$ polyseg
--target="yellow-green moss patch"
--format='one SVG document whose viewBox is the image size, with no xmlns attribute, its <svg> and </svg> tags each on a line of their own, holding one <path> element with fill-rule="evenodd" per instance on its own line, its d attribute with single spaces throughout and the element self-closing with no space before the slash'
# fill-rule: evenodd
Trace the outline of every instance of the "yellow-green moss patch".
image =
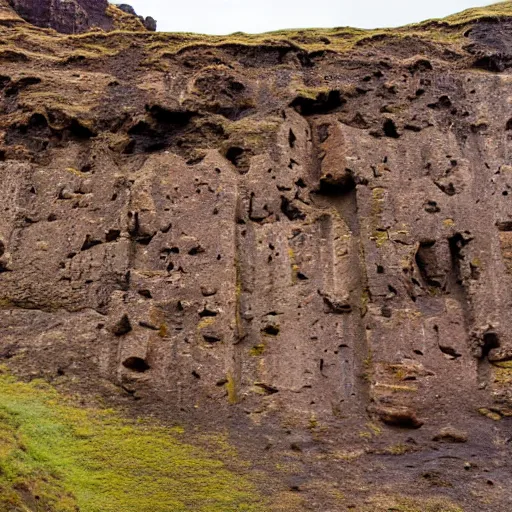
<svg viewBox="0 0 512 512">
<path fill-rule="evenodd" d="M 144 512 L 231 512 L 239 511 L 254 512 L 261 510 L 259 498 L 252 484 L 242 476 L 229 471 L 223 463 L 205 451 L 183 442 L 182 431 L 144 422 L 132 422 L 109 410 L 77 407 L 43 382 L 21 383 L 7 375 L 0 375 L 0 510 L 50 510 L 54 512 Z"/>
</svg>

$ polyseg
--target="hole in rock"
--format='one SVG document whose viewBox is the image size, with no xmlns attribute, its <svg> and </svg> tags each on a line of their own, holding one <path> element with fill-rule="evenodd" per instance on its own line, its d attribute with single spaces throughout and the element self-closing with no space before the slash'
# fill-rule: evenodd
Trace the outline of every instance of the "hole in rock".
<svg viewBox="0 0 512 512">
<path fill-rule="evenodd" d="M 198 255 L 205 252 L 205 250 L 202 246 L 198 245 L 190 249 L 188 252 L 189 255 L 194 256 Z"/>
<path fill-rule="evenodd" d="M 278 326 L 272 325 L 267 325 L 263 330 L 264 333 L 271 336 L 276 336 L 279 334 L 280 330 Z"/>
<path fill-rule="evenodd" d="M 512 221 L 503 221 L 501 222 L 497 222 L 496 224 L 499 231 L 504 232 L 512 232 Z"/>
<path fill-rule="evenodd" d="M 113 242 L 117 240 L 120 236 L 120 230 L 114 229 L 113 230 L 109 230 L 106 235 L 106 242 Z"/>
<path fill-rule="evenodd" d="M 284 215 L 291 221 L 298 220 L 303 220 L 306 218 L 306 214 L 305 214 L 296 206 L 288 199 L 282 195 L 281 200 L 281 210 Z"/>
<path fill-rule="evenodd" d="M 342 196 L 351 192 L 355 189 L 356 185 L 351 169 L 345 169 L 345 173 L 338 177 L 333 177 L 332 175 L 328 174 L 320 180 L 320 187 L 318 193 L 325 196 Z"/>
<path fill-rule="evenodd" d="M 441 287 L 442 285 L 437 275 L 439 272 L 434 246 L 435 248 L 436 241 L 420 241 L 420 245 L 416 253 L 415 258 L 416 263 L 423 280 L 427 285 L 435 287 Z"/>
<path fill-rule="evenodd" d="M 395 124 L 393 120 L 389 119 L 387 119 L 384 123 L 383 127 L 383 131 L 385 136 L 391 138 L 399 138 L 400 136 L 398 132 Z"/>
<path fill-rule="evenodd" d="M 289 137 L 288 137 L 290 148 L 292 148 L 292 150 L 295 146 L 295 143 L 297 139 L 292 129 L 290 129 L 289 132 Z"/>
<path fill-rule="evenodd" d="M 491 72 L 502 72 L 505 67 L 502 58 L 498 55 L 491 55 L 489 56 L 484 56 L 477 59 L 473 62 L 473 67 L 479 69 Z"/>
<path fill-rule="evenodd" d="M 226 158 L 234 165 L 237 166 L 239 162 L 240 158 L 243 154 L 244 151 L 243 148 L 237 147 L 231 147 L 227 150 L 226 154 Z"/>
<path fill-rule="evenodd" d="M 494 332 L 489 331 L 483 334 L 482 358 L 486 358 L 489 354 L 491 350 L 496 349 L 500 347 L 500 343 L 498 335 Z"/>
<path fill-rule="evenodd" d="M 203 339 L 208 343 L 213 344 L 217 343 L 221 341 L 221 338 L 215 335 L 211 334 L 203 334 Z"/>
<path fill-rule="evenodd" d="M 113 333 L 117 336 L 121 336 L 127 334 L 132 331 L 132 327 L 130 322 L 128 316 L 125 314 L 113 328 Z"/>
<path fill-rule="evenodd" d="M 336 110 L 347 102 L 341 95 L 340 91 L 336 90 L 332 90 L 330 91 L 322 91 L 313 98 L 309 97 L 301 96 L 296 97 L 289 105 L 296 110 L 300 114 L 306 116 L 311 115 L 324 114 Z"/>
<path fill-rule="evenodd" d="M 91 138 L 96 135 L 92 130 L 82 124 L 77 120 L 73 119 L 68 127 L 68 131 L 71 138 L 79 140 L 86 140 Z"/>
<path fill-rule="evenodd" d="M 132 371 L 139 373 L 143 373 L 149 370 L 150 368 L 149 364 L 143 359 L 139 357 L 129 357 L 122 363 L 124 367 Z"/>
<path fill-rule="evenodd" d="M 144 246 L 148 246 L 151 242 L 154 237 L 154 234 L 146 234 L 142 235 L 138 235 L 135 239 L 135 241 L 139 244 Z"/>
<path fill-rule="evenodd" d="M 201 318 L 210 317 L 214 317 L 218 315 L 218 314 L 216 311 L 210 310 L 209 309 L 205 307 L 200 313 L 199 311 L 199 315 Z"/>
</svg>

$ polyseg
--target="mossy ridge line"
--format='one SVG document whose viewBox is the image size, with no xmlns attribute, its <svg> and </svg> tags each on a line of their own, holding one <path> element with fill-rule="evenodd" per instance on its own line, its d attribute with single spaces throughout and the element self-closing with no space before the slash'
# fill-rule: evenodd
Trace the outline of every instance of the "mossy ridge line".
<svg viewBox="0 0 512 512">
<path fill-rule="evenodd" d="M 223 49 L 227 45 L 238 45 L 246 47 L 288 48 L 294 51 L 343 53 L 351 50 L 357 46 L 407 37 L 414 37 L 427 41 L 443 44 L 456 43 L 464 40 L 463 35 L 467 26 L 480 21 L 505 19 L 512 17 L 512 3 L 507 1 L 485 7 L 469 9 L 442 19 L 432 19 L 419 23 L 393 28 L 362 29 L 346 27 L 279 30 L 258 34 L 249 34 L 238 32 L 228 35 L 209 35 L 189 33 L 157 33 L 134 30 L 115 30 L 108 32 L 95 31 L 74 35 L 62 35 L 51 30 L 33 27 L 22 24 L 12 29 L 2 29 L 5 34 L 4 41 L 13 43 L 3 49 L 18 48 L 20 44 L 16 42 L 21 34 L 23 36 L 21 44 L 33 42 L 38 51 L 26 56 L 46 60 L 53 51 L 52 58 L 58 60 L 77 56 L 91 60 L 112 57 L 119 52 L 138 44 L 149 53 L 147 66 L 161 59 L 169 58 L 184 51 L 191 51 L 206 47 Z M 13 29 L 16 33 L 16 39 L 8 37 Z"/>
<path fill-rule="evenodd" d="M 252 484 L 244 477 L 229 471 L 221 461 L 214 458 L 206 451 L 182 442 L 179 438 L 179 430 L 155 425 L 148 422 L 139 424 L 123 418 L 113 411 L 77 407 L 46 384 L 35 381 L 29 384 L 21 383 L 7 375 L 0 375 L 0 512 L 31 509 L 26 496 L 38 497 L 36 511 L 69 512 L 79 509 L 83 512 L 188 512 L 258 512 L 264 510 L 261 500 Z"/>
</svg>

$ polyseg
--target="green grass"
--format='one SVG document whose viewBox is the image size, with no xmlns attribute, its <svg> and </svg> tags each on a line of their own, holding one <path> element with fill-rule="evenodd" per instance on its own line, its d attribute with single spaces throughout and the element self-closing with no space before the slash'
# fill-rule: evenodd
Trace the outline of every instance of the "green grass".
<svg viewBox="0 0 512 512">
<path fill-rule="evenodd" d="M 29 384 L 19 382 L 3 373 L 0 377 L 0 512 L 77 512 L 180 512 L 184 511 L 205 512 L 255 512 L 262 510 L 261 501 L 254 487 L 246 478 L 227 469 L 224 463 L 202 449 L 187 444 L 179 437 L 186 437 L 182 430 L 165 428 L 158 425 L 127 420 L 110 410 L 78 407 L 45 383 L 37 380 Z"/>
<path fill-rule="evenodd" d="M 221 36 L 187 33 L 173 33 L 141 31 L 137 20 L 134 25 L 126 24 L 127 18 L 114 25 L 119 29 L 110 32 L 94 31 L 76 35 L 67 35 L 21 23 L 14 24 L 12 28 L 2 30 L 2 48 L 23 52 L 28 59 L 65 63 L 78 57 L 89 61 L 111 57 L 128 48 L 139 48 L 145 56 L 141 64 L 164 71 L 168 68 L 167 60 L 182 51 L 208 47 L 220 47 L 236 45 L 248 47 L 255 46 L 270 48 L 290 47 L 307 51 L 325 51 L 344 53 L 362 45 L 380 45 L 394 39 L 412 38 L 439 44 L 464 44 L 466 40 L 463 35 L 469 25 L 481 19 L 500 19 L 512 17 L 512 2 L 507 1 L 467 10 L 442 19 L 436 19 L 396 28 L 382 28 L 367 30 L 348 27 L 296 29 L 256 34 L 236 33 Z"/>
</svg>

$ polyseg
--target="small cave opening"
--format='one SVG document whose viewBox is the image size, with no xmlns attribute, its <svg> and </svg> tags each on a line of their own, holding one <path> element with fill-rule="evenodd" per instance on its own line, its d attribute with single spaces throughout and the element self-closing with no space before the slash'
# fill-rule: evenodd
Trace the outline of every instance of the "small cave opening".
<svg viewBox="0 0 512 512">
<path fill-rule="evenodd" d="M 386 120 L 383 125 L 383 131 L 385 136 L 389 138 L 393 138 L 398 139 L 400 136 L 397 130 L 397 129 L 396 125 L 392 119 L 386 119 Z"/>
<path fill-rule="evenodd" d="M 150 367 L 146 360 L 142 358 L 138 357 L 130 357 L 122 362 L 124 367 L 132 371 L 139 373 L 144 373 L 150 369 Z"/>
<path fill-rule="evenodd" d="M 9 76 L 4 75 L 0 75 L 0 90 L 4 89 L 7 85 L 8 84 L 10 83 L 11 79 Z"/>
<path fill-rule="evenodd" d="M 502 58 L 498 55 L 489 55 L 487 56 L 483 56 L 478 58 L 473 62 L 472 67 L 478 69 L 498 73 L 503 71 L 505 67 Z"/>
<path fill-rule="evenodd" d="M 265 334 L 271 336 L 276 336 L 280 333 L 280 329 L 278 326 L 274 325 L 268 325 L 261 331 Z"/>
<path fill-rule="evenodd" d="M 334 111 L 344 105 L 346 101 L 342 96 L 339 90 L 332 90 L 328 91 L 322 91 L 312 98 L 305 95 L 299 95 L 290 103 L 290 107 L 294 108 L 299 114 L 306 116 L 321 114 L 325 114 Z"/>
<path fill-rule="evenodd" d="M 226 159 L 232 163 L 237 168 L 241 166 L 242 162 L 242 158 L 244 154 L 244 149 L 240 147 L 236 146 L 235 146 L 228 148 L 225 155 Z"/>
<path fill-rule="evenodd" d="M 218 312 L 212 310 L 205 307 L 204 309 L 199 312 L 200 319 L 201 318 L 216 317 L 218 314 Z"/>
<path fill-rule="evenodd" d="M 120 237 L 121 231 L 117 229 L 110 229 L 106 234 L 106 242 L 108 242 L 108 243 L 116 241 Z"/>
<path fill-rule="evenodd" d="M 290 148 L 294 148 L 297 139 L 292 129 L 290 129 L 288 139 Z"/>
<path fill-rule="evenodd" d="M 423 282 L 429 286 L 439 288 L 443 286 L 437 275 L 439 273 L 437 260 L 435 250 L 436 241 L 429 240 L 420 242 L 420 245 L 415 256 L 415 261 L 423 281 Z"/>
<path fill-rule="evenodd" d="M 79 141 L 84 141 L 96 136 L 96 133 L 76 119 L 73 119 L 69 125 L 66 130 L 70 138 Z"/>
<path fill-rule="evenodd" d="M 180 127 L 183 127 L 187 125 L 195 115 L 193 112 L 187 111 L 176 111 L 168 109 L 159 105 L 154 105 L 145 108 L 154 119 L 159 123 L 167 125 L 172 125 Z"/>
<path fill-rule="evenodd" d="M 346 169 L 344 174 L 339 177 L 333 177 L 330 173 L 320 179 L 320 184 L 318 192 L 320 195 L 332 197 L 337 197 L 346 195 L 354 191 L 356 187 L 356 183 L 352 172 L 350 169 Z"/>
<path fill-rule="evenodd" d="M 500 342 L 499 337 L 496 333 L 492 331 L 488 331 L 483 334 L 482 341 L 483 342 L 482 349 L 482 359 L 487 358 L 491 350 L 495 349 L 500 348 Z"/>
<path fill-rule="evenodd" d="M 460 263 L 464 258 L 461 252 L 463 248 L 467 243 L 461 233 L 456 233 L 455 235 L 449 238 L 449 245 L 452 263 L 452 269 L 455 275 L 458 284 L 460 284 L 461 279 L 460 270 Z"/>
<path fill-rule="evenodd" d="M 303 220 L 306 218 L 306 214 L 305 214 L 287 198 L 285 196 L 281 196 L 281 212 L 291 221 L 299 220 Z"/>
<path fill-rule="evenodd" d="M 188 251 L 188 254 L 191 256 L 196 256 L 198 255 L 206 252 L 204 248 L 200 245 L 199 245 L 192 248 Z"/>
</svg>

